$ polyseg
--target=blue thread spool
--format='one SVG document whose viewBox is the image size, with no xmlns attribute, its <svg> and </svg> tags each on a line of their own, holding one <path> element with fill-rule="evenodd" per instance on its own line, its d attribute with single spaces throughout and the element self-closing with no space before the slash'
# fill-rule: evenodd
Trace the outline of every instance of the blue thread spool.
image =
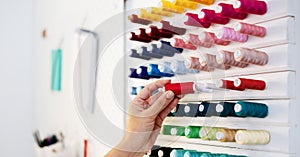
<svg viewBox="0 0 300 157">
<path fill-rule="evenodd" d="M 139 78 L 137 73 L 137 69 L 131 68 L 130 67 L 130 72 L 129 77 L 132 78 Z"/>
<path fill-rule="evenodd" d="M 171 64 L 171 68 L 173 72 L 174 71 L 175 74 L 181 75 L 185 75 L 187 72 L 188 71 L 186 67 L 185 66 L 184 61 L 176 60 L 177 61 L 173 61 Z"/>
<path fill-rule="evenodd" d="M 155 44 L 151 44 L 151 47 L 148 48 L 149 51 L 153 53 L 159 54 L 165 56 L 172 57 L 176 54 L 175 53 L 174 51 L 170 51 L 162 49 L 161 50 L 162 45 L 160 41 L 159 43 Z"/>
<path fill-rule="evenodd" d="M 136 70 L 136 72 L 139 78 L 144 79 L 150 79 L 150 75 L 149 77 L 147 70 L 148 68 L 144 66 L 140 66 L 140 68 Z"/>
<path fill-rule="evenodd" d="M 198 117 L 196 116 L 200 114 L 199 112 L 199 108 L 200 104 L 189 103 L 185 106 L 184 110 L 185 112 L 185 116 L 188 117 Z"/>
<path fill-rule="evenodd" d="M 151 58 L 152 57 L 142 56 L 136 52 L 138 51 L 134 49 L 131 49 L 131 52 L 130 57 L 135 58 L 146 60 L 150 60 Z"/>
<path fill-rule="evenodd" d="M 162 45 L 161 49 L 173 52 L 178 53 L 182 53 L 183 51 L 183 49 L 181 48 L 177 48 L 172 46 L 170 42 L 165 41 L 161 41 Z"/>
<path fill-rule="evenodd" d="M 189 151 L 185 153 L 184 156 L 185 157 L 199 157 L 204 154 L 209 152 L 201 152 L 193 151 Z"/>
<path fill-rule="evenodd" d="M 220 102 L 222 103 L 218 103 L 216 107 L 216 111 L 219 115 L 221 117 L 236 116 L 234 109 L 235 103 L 225 102 Z"/>
<path fill-rule="evenodd" d="M 160 59 L 163 58 L 163 55 L 149 52 L 147 47 L 143 46 L 141 47 L 142 55 L 144 56 L 148 56 L 154 58 Z"/>
<path fill-rule="evenodd" d="M 137 87 L 131 87 L 131 95 L 137 95 Z"/>
<path fill-rule="evenodd" d="M 174 76 L 174 72 L 172 70 L 170 66 L 171 66 L 171 63 L 169 62 L 164 62 L 164 64 L 163 65 L 159 65 L 158 68 L 161 73 L 162 76 L 165 77 L 173 77 Z"/>
<path fill-rule="evenodd" d="M 266 104 L 260 103 L 247 102 L 239 101 L 239 103 L 238 101 L 234 107 L 235 113 L 235 114 L 240 117 L 252 117 L 263 118 L 267 116 L 268 114 L 268 106 Z"/>
<path fill-rule="evenodd" d="M 158 68 L 158 65 L 156 64 L 150 64 L 148 67 L 147 72 L 148 70 L 148 75 L 153 78 L 160 78 L 162 74 L 161 73 Z"/>
</svg>

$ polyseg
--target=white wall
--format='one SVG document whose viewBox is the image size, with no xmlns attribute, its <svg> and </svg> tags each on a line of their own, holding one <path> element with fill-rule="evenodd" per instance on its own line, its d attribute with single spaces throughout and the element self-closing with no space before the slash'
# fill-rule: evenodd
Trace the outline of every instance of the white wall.
<svg viewBox="0 0 300 157">
<path fill-rule="evenodd" d="M 32 95 L 33 73 L 32 67 L 33 57 L 33 0 L 1 0 L 0 3 L 0 56 L 0 85 L 1 89 L 0 94 L 0 123 L 1 127 L 0 132 L 0 156 L 8 156 L 12 157 L 23 156 L 33 156 L 32 124 L 33 106 L 33 93 Z"/>
</svg>

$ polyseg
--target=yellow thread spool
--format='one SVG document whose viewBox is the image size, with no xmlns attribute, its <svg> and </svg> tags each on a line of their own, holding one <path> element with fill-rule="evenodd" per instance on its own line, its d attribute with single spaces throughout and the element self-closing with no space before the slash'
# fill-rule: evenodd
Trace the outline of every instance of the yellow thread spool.
<svg viewBox="0 0 300 157">
<path fill-rule="evenodd" d="M 188 0 L 190 1 L 198 3 L 207 5 L 211 5 L 214 4 L 215 0 Z"/>
<path fill-rule="evenodd" d="M 141 9 L 140 11 L 139 18 L 146 19 L 146 20 L 160 22 L 162 19 L 163 18 L 159 15 L 150 13 L 145 9 Z"/>
<path fill-rule="evenodd" d="M 168 11 L 175 13 L 181 14 L 184 13 L 185 9 L 184 7 L 180 6 L 178 6 L 169 1 L 165 0 L 161 0 L 163 10 Z"/>
<path fill-rule="evenodd" d="M 236 142 L 241 145 L 265 145 L 269 143 L 270 141 L 270 133 L 268 131 L 250 130 L 238 130 L 235 137 Z"/>
<path fill-rule="evenodd" d="M 163 8 L 161 8 L 151 7 L 151 13 L 154 14 L 155 14 L 167 17 L 171 17 L 173 14 L 172 13 L 168 11 L 164 11 Z"/>
<path fill-rule="evenodd" d="M 177 6 L 181 6 L 185 8 L 187 8 L 193 10 L 197 9 L 198 7 L 198 3 L 192 1 L 186 0 L 171 0 L 171 2 Z"/>
<path fill-rule="evenodd" d="M 216 134 L 216 138 L 221 142 L 235 142 L 235 138 L 236 132 L 239 130 L 233 129 L 220 129 Z"/>
</svg>

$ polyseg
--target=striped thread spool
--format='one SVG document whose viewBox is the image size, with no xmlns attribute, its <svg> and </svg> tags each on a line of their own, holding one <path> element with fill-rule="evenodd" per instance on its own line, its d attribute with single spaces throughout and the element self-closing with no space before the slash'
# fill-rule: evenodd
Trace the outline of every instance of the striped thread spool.
<svg viewBox="0 0 300 157">
<path fill-rule="evenodd" d="M 253 49 L 243 48 L 239 48 L 239 49 L 235 51 L 234 56 L 236 61 L 251 64 L 258 65 L 262 66 L 267 64 L 269 60 L 269 58 L 268 54 L 262 51 L 255 50 Z"/>
<path fill-rule="evenodd" d="M 200 138 L 200 134 L 201 126 L 188 126 L 187 128 L 186 126 L 185 132 L 185 136 L 188 138 Z"/>
<path fill-rule="evenodd" d="M 187 150 L 179 149 L 175 149 L 170 153 L 170 157 L 184 157 L 184 154 L 188 152 L 197 152 L 194 150 Z"/>
<path fill-rule="evenodd" d="M 234 30 L 240 33 L 249 35 L 254 36 L 261 37 L 265 37 L 267 32 L 266 28 L 261 26 L 258 26 L 253 24 L 249 24 L 241 22 L 235 25 Z"/>
<path fill-rule="evenodd" d="M 230 19 L 228 18 L 217 16 L 217 15 L 214 10 L 206 9 L 202 9 L 200 13 L 198 14 L 198 18 L 201 20 L 205 22 L 218 24 L 225 25 L 229 23 Z"/>
<path fill-rule="evenodd" d="M 235 114 L 240 117 L 252 117 L 265 118 L 268 114 L 268 106 L 265 104 L 261 103 L 247 102 L 240 101 L 236 103 L 234 107 Z"/>
<path fill-rule="evenodd" d="M 187 117 L 196 117 L 198 115 L 199 109 L 198 111 L 199 107 L 200 104 L 188 103 L 188 104 L 184 106 L 184 110 L 186 118 Z"/>
<path fill-rule="evenodd" d="M 214 33 L 208 32 L 203 32 L 199 34 L 199 40 L 203 42 L 216 44 L 217 45 L 227 46 L 228 45 L 232 42 L 224 40 L 222 40 L 217 38 Z"/>
<path fill-rule="evenodd" d="M 207 48 L 210 48 L 214 45 L 211 43 L 203 42 L 199 40 L 199 36 L 194 34 L 189 34 L 189 42 L 195 45 Z"/>
<path fill-rule="evenodd" d="M 199 63 L 200 61 L 201 66 L 205 67 L 206 66 L 213 69 L 215 68 L 219 69 L 226 70 L 230 69 L 232 67 L 222 64 L 218 64 L 216 57 L 216 55 L 206 54 L 203 55 L 203 56 L 199 58 Z"/>
<path fill-rule="evenodd" d="M 188 152 L 186 152 L 183 157 L 199 157 L 204 154 L 209 152 L 202 152 L 192 151 L 194 152 L 190 151 Z"/>
<path fill-rule="evenodd" d="M 268 131 L 258 130 L 238 130 L 235 137 L 236 143 L 237 143 L 241 145 L 265 145 L 269 143 L 270 141 L 270 133 Z"/>
<path fill-rule="evenodd" d="M 216 137 L 216 133 L 220 131 L 219 130 L 222 128 L 205 127 L 202 127 L 200 131 L 200 136 L 202 140 L 204 140 L 217 141 L 218 139 Z"/>
<path fill-rule="evenodd" d="M 216 111 L 220 117 L 236 116 L 234 109 L 235 105 L 235 103 L 227 102 L 220 102 L 222 103 L 218 103 L 216 107 Z"/>
<path fill-rule="evenodd" d="M 216 31 L 215 34 L 217 38 L 222 40 L 233 41 L 243 43 L 247 42 L 248 38 L 248 35 L 239 33 L 237 32 L 232 28 L 226 27 L 222 27 L 222 29 Z"/>
<path fill-rule="evenodd" d="M 260 90 L 265 90 L 266 88 L 266 82 L 261 80 L 248 79 L 244 78 L 239 78 L 234 81 L 234 86 L 239 89 L 245 89 Z"/>
<path fill-rule="evenodd" d="M 242 13 L 236 12 L 232 4 L 220 3 L 216 6 L 215 11 L 216 12 L 218 16 L 229 18 L 242 20 L 247 19 L 245 18 L 249 15 L 245 13 Z"/>
<path fill-rule="evenodd" d="M 235 142 L 235 136 L 238 130 L 234 129 L 220 129 L 216 134 L 217 141 L 218 139 L 221 142 Z"/>
<path fill-rule="evenodd" d="M 161 134 L 162 133 L 164 135 L 180 136 L 185 136 L 185 127 L 181 126 L 167 125 L 163 125 L 162 130 Z"/>
<path fill-rule="evenodd" d="M 249 64 L 236 61 L 234 57 L 234 53 L 233 52 L 225 51 L 220 51 L 216 56 L 217 63 L 219 64 L 223 64 L 236 67 L 242 68 L 246 68 Z"/>
<path fill-rule="evenodd" d="M 236 0 L 233 4 L 233 6 L 237 12 L 246 13 L 252 14 L 263 15 L 267 12 L 267 6 L 266 2 L 257 0 Z"/>
<path fill-rule="evenodd" d="M 184 24 L 188 26 L 191 26 L 205 28 L 209 28 L 211 25 L 211 23 L 207 22 L 205 22 L 201 20 L 198 18 L 198 14 L 188 13 L 187 12 L 185 18 L 184 22 L 185 20 Z"/>
<path fill-rule="evenodd" d="M 216 0 L 189 0 L 195 2 L 202 4 L 208 5 L 212 5 L 215 1 Z"/>
</svg>

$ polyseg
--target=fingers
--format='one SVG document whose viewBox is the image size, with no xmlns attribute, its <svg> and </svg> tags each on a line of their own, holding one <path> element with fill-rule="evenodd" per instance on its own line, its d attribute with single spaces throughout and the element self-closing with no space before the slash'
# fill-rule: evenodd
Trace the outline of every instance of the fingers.
<svg viewBox="0 0 300 157">
<path fill-rule="evenodd" d="M 159 80 L 154 82 L 150 84 L 149 84 L 142 90 L 140 92 L 137 96 L 137 98 L 139 98 L 143 100 L 145 100 L 149 98 L 154 91 L 160 88 L 164 87 L 164 85 L 170 83 L 170 80 Z"/>
<path fill-rule="evenodd" d="M 177 99 L 176 97 L 164 110 L 160 112 L 155 121 L 155 125 L 154 130 L 161 128 L 161 126 L 164 120 L 171 111 L 175 108 L 179 101 L 178 97 Z"/>
<path fill-rule="evenodd" d="M 151 105 L 153 106 L 149 107 L 145 112 L 147 117 L 148 116 L 156 116 L 170 104 L 170 102 L 172 102 L 175 97 L 175 95 L 172 91 L 168 91 L 164 93 Z"/>
</svg>

